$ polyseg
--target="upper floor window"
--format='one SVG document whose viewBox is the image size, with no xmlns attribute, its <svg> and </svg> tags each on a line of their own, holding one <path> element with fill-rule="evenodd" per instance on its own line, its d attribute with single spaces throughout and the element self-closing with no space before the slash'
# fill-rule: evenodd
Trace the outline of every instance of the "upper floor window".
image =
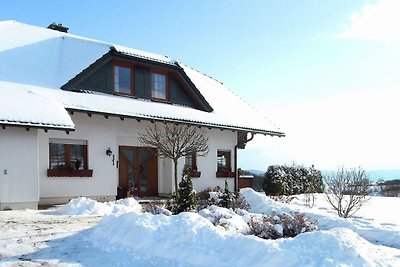
<svg viewBox="0 0 400 267">
<path fill-rule="evenodd" d="M 132 68 L 115 65 L 114 68 L 114 92 L 119 93 L 127 94 L 131 94 L 131 69 Z"/>
<path fill-rule="evenodd" d="M 162 99 L 166 99 L 167 97 L 166 90 L 167 92 L 166 79 L 166 75 L 152 72 L 151 75 L 151 94 L 152 98 Z"/>
</svg>

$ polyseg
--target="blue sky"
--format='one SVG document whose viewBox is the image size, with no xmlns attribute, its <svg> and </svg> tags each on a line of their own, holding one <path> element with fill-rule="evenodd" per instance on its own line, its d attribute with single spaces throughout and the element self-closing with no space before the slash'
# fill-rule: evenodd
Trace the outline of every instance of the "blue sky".
<svg viewBox="0 0 400 267">
<path fill-rule="evenodd" d="M 331 169 L 340 166 L 362 166 L 367 169 L 399 168 L 400 134 L 398 123 L 400 92 L 400 34 L 398 29 L 400 5 L 397 0 L 342 1 L 156 1 L 38 1 L 2 0 L 0 4 L 0 20 L 14 20 L 44 27 L 53 22 L 61 23 L 70 28 L 70 33 L 119 44 L 172 57 L 219 80 L 254 107 L 264 113 L 287 133 L 287 137 L 281 139 L 261 136 L 257 136 L 239 156 L 239 165 L 243 168 L 264 170 L 271 164 L 295 163 L 309 165 L 313 164 L 322 169 Z"/>
</svg>

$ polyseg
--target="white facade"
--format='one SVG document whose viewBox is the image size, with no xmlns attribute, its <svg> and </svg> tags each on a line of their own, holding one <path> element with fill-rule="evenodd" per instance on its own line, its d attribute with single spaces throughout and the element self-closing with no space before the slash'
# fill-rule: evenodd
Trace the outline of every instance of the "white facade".
<svg viewBox="0 0 400 267">
<path fill-rule="evenodd" d="M 1 174 L 1 188 L 8 191 L 0 194 L 2 206 L 7 208 L 6 203 L 17 202 L 29 202 L 34 206 L 38 203 L 42 205 L 64 203 L 73 197 L 84 196 L 100 200 L 110 200 L 115 199 L 119 179 L 118 164 L 119 154 L 118 156 L 119 146 L 141 146 L 138 137 L 139 132 L 144 132 L 145 128 L 153 123 L 146 121 L 139 121 L 132 119 L 121 120 L 116 117 L 105 118 L 104 116 L 94 115 L 90 117 L 83 113 L 74 113 L 71 117 L 77 129 L 69 134 L 63 131 L 54 131 L 32 130 L 28 132 L 24 129 L 14 128 L 7 128 L 1 132 L 3 137 L 5 133 L 10 137 L 0 139 L 6 141 L 1 147 L 9 147 L 4 151 L 14 151 L 14 156 L 2 151 L 1 156 L 2 162 L 9 161 L 12 167 L 7 167 L 7 175 Z M 47 177 L 47 171 L 49 164 L 49 142 L 51 138 L 77 140 L 86 140 L 88 145 L 88 164 L 93 173 L 93 177 Z M 231 150 L 231 162 L 233 162 L 234 150 L 236 143 L 236 131 L 202 128 L 205 134 L 209 139 L 209 153 L 204 157 L 198 157 L 197 162 L 198 169 L 201 173 L 201 177 L 192 179 L 195 191 L 200 191 L 209 187 L 224 186 L 225 178 L 216 178 L 217 164 L 217 149 Z M 158 163 L 158 193 L 162 195 L 170 194 L 173 190 L 173 165 L 171 160 L 159 158 Z M 180 179 L 185 159 L 181 158 L 178 165 L 178 179 Z M 29 168 L 20 168 L 20 164 L 15 162 L 20 157 L 22 150 L 24 166 L 29 163 Z M 226 178 L 231 189 L 233 190 L 234 178 Z M 116 158 L 107 156 L 105 152 L 109 147 Z M 15 142 L 10 142 L 11 135 L 15 138 Z M 35 186 L 38 190 L 30 190 Z M 15 168 L 20 173 L 14 173 Z M 25 187 L 28 192 L 22 192 Z M 21 192 L 25 196 L 21 198 Z M 17 180 L 18 177 L 25 178 Z M 18 144 L 17 149 L 14 144 Z"/>
<path fill-rule="evenodd" d="M 28 131 L 23 128 L 8 128 L 4 130 L 0 129 L 0 166 L 1 170 L 0 175 L 0 210 L 26 208 L 37 208 L 37 204 L 39 199 L 39 157 L 38 130 L 32 129 Z"/>
</svg>

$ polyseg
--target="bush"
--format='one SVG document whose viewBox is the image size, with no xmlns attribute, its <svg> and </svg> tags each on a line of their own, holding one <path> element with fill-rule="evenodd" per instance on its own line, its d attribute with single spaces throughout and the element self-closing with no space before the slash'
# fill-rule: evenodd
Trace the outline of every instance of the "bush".
<svg viewBox="0 0 400 267">
<path fill-rule="evenodd" d="M 178 194 L 172 194 L 171 198 L 167 204 L 167 208 L 174 213 L 172 214 L 178 214 L 182 212 L 191 211 L 196 211 L 196 193 L 195 193 L 190 175 L 190 171 L 186 171 L 184 170 L 182 179 L 179 185 Z"/>
<path fill-rule="evenodd" d="M 325 177 L 326 189 L 326 197 L 331 206 L 335 209 L 340 217 L 346 218 L 353 215 L 357 211 L 369 200 L 368 196 L 370 192 L 370 187 L 369 189 L 370 182 L 365 171 L 360 167 L 358 168 L 346 169 L 342 167 L 330 175 Z"/>
<path fill-rule="evenodd" d="M 268 167 L 267 171 L 264 175 L 264 182 L 263 186 L 264 192 L 268 195 L 290 195 L 306 193 L 323 193 L 323 180 L 321 172 L 313 167 L 307 168 L 300 166 L 290 166 L 274 165 Z"/>
<path fill-rule="evenodd" d="M 224 191 L 218 186 L 213 189 L 209 188 L 196 194 L 197 206 L 198 211 L 203 209 L 209 206 L 213 205 L 226 208 L 235 210 L 238 209 L 249 210 L 250 206 L 249 204 L 240 193 L 235 193 L 230 191 L 227 184 L 227 181 L 225 181 L 225 186 Z"/>
<path fill-rule="evenodd" d="M 172 214 L 170 210 L 164 208 L 157 205 L 153 202 L 149 202 L 148 204 L 144 206 L 144 211 L 147 212 L 152 213 L 150 214 L 156 215 L 163 214 L 167 216 L 171 216 Z"/>
<path fill-rule="evenodd" d="M 221 195 L 221 197 L 219 203 L 221 207 L 228 208 L 233 208 L 234 196 L 234 195 L 229 189 L 227 180 L 225 180 L 225 186 L 224 190 Z"/>
<path fill-rule="evenodd" d="M 284 237 L 294 237 L 299 234 L 306 232 L 313 231 L 318 229 L 318 222 L 315 220 L 311 220 L 301 213 L 296 213 L 293 215 L 286 213 L 279 214 L 273 213 L 272 215 L 252 216 L 251 217 L 248 223 L 250 230 L 249 234 L 254 235 L 261 238 L 268 239 L 276 239 Z"/>
</svg>

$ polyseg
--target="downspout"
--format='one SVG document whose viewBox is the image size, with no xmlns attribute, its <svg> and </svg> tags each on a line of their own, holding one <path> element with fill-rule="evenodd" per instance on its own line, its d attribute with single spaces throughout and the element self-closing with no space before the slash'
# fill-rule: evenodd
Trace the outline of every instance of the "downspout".
<svg viewBox="0 0 400 267">
<path fill-rule="evenodd" d="M 252 140 L 253 139 L 255 134 L 253 132 L 249 132 L 251 133 L 251 137 L 242 142 L 236 144 L 234 148 L 234 168 L 235 172 L 234 185 L 234 191 L 237 192 L 238 192 L 238 178 L 239 178 L 237 166 L 237 154 L 238 146 L 241 145 L 245 144 Z"/>
</svg>

